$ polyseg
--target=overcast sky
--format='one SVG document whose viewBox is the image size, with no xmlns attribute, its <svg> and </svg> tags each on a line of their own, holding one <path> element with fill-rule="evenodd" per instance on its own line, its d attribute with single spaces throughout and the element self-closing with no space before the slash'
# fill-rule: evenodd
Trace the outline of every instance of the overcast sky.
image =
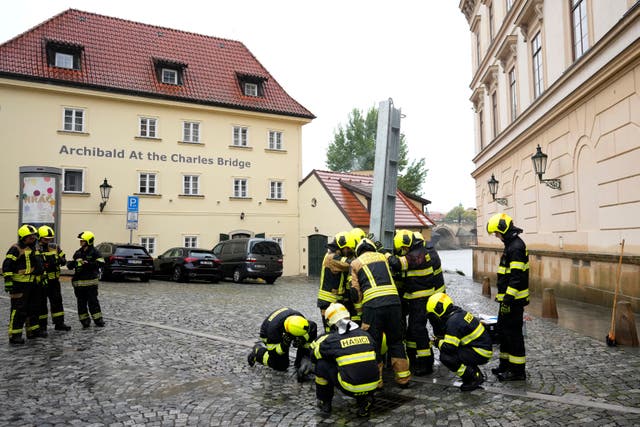
<svg viewBox="0 0 640 427">
<path fill-rule="evenodd" d="M 365 111 L 390 97 L 404 115 L 400 128 L 408 143 L 410 160 L 424 157 L 429 170 L 422 195 L 431 201 L 430 210 L 445 212 L 461 203 L 465 207 L 475 207 L 474 181 L 470 176 L 473 166 L 473 116 L 471 108 L 469 83 L 471 78 L 469 29 L 456 0 L 318 0 L 314 1 L 296 0 L 181 0 L 177 2 L 137 0 L 22 0 L 3 2 L 0 17 L 0 43 L 7 40 L 70 8 L 161 26 L 242 41 L 290 95 L 312 112 L 318 118 L 303 127 L 303 178 L 313 169 L 326 169 L 326 150 L 338 125 L 346 123 L 349 113 L 354 107 Z"/>
</svg>

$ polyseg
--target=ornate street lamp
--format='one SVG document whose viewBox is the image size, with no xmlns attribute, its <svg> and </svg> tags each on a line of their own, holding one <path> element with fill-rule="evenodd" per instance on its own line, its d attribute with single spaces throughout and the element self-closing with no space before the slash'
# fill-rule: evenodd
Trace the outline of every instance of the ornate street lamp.
<svg viewBox="0 0 640 427">
<path fill-rule="evenodd" d="M 501 205 L 506 206 L 508 205 L 508 202 L 506 198 L 496 198 L 496 193 L 497 195 L 499 181 L 495 179 L 495 177 L 493 173 L 490 180 L 488 181 L 489 191 L 492 196 L 493 200 L 494 201 Z"/>
<path fill-rule="evenodd" d="M 546 170 L 548 155 L 542 152 L 539 143 L 537 146 L 536 152 L 531 158 L 535 172 L 538 176 L 540 182 L 545 183 L 548 187 L 559 190 L 561 187 L 561 183 L 560 179 L 544 179 L 542 178 Z"/>
<path fill-rule="evenodd" d="M 110 192 L 112 188 L 112 186 L 108 183 L 106 178 L 105 177 L 103 183 L 99 186 L 101 195 L 102 201 L 99 205 L 100 209 L 100 212 L 102 212 L 110 196 Z"/>
</svg>

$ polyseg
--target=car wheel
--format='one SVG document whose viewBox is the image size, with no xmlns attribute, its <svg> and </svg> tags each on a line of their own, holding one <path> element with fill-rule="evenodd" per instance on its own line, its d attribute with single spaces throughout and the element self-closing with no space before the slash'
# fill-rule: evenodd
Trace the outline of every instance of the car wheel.
<svg viewBox="0 0 640 427">
<path fill-rule="evenodd" d="M 99 269 L 99 277 L 98 277 L 100 281 L 106 281 L 110 279 L 111 277 L 104 267 Z"/>
<path fill-rule="evenodd" d="M 274 282 L 275 282 L 277 278 L 273 277 L 270 277 L 265 279 L 268 284 L 274 284 Z"/>
<path fill-rule="evenodd" d="M 236 283 L 241 283 L 243 280 L 242 272 L 241 272 L 240 268 L 236 268 L 233 274 L 233 281 Z"/>
<path fill-rule="evenodd" d="M 182 272 L 180 267 L 179 266 L 175 266 L 173 271 L 172 280 L 178 282 L 182 281 Z"/>
<path fill-rule="evenodd" d="M 148 282 L 150 280 L 150 276 L 152 275 L 146 274 L 148 275 L 144 275 L 140 277 L 140 281 L 143 282 Z"/>
</svg>

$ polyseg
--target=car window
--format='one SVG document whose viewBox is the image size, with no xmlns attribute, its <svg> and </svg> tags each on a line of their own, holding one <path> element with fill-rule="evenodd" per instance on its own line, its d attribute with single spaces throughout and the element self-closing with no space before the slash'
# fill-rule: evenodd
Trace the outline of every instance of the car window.
<svg viewBox="0 0 640 427">
<path fill-rule="evenodd" d="M 218 244 L 212 250 L 215 255 L 220 255 L 223 246 L 222 244 Z"/>
<path fill-rule="evenodd" d="M 171 249 L 170 249 L 166 251 L 162 254 L 160 255 L 163 257 L 170 257 L 171 251 Z"/>
<path fill-rule="evenodd" d="M 232 253 L 235 254 L 244 253 L 244 249 L 245 245 L 243 242 L 232 242 L 231 244 L 233 248 L 232 249 Z"/>
<path fill-rule="evenodd" d="M 190 251 L 190 252 L 189 256 L 192 257 L 200 259 L 213 259 L 213 254 L 209 251 Z"/>
<path fill-rule="evenodd" d="M 255 242 L 250 253 L 261 255 L 273 255 L 277 256 L 281 255 L 280 247 L 276 242 L 264 241 Z"/>
<path fill-rule="evenodd" d="M 181 257 L 182 255 L 182 250 L 179 248 L 174 248 L 171 252 L 170 257 Z"/>
<path fill-rule="evenodd" d="M 226 254 L 224 255 L 230 254 L 232 253 L 233 245 L 230 243 L 228 244 L 223 245 L 222 250 L 222 254 Z"/>
<path fill-rule="evenodd" d="M 117 247 L 114 255 L 119 256 L 148 256 L 148 255 L 144 249 L 145 248 L 129 247 Z"/>
</svg>

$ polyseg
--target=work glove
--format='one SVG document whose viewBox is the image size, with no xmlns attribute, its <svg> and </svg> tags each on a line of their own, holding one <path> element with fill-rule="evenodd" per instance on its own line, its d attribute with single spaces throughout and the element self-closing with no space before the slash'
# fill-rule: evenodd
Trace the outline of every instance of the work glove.
<svg viewBox="0 0 640 427">
<path fill-rule="evenodd" d="M 292 344 L 294 348 L 303 347 L 305 346 L 306 340 L 302 337 L 297 337 L 293 340 Z"/>
<path fill-rule="evenodd" d="M 284 333 L 282 339 L 282 346 L 284 346 L 289 347 L 291 344 L 293 340 L 293 336 L 287 333 Z"/>
</svg>

